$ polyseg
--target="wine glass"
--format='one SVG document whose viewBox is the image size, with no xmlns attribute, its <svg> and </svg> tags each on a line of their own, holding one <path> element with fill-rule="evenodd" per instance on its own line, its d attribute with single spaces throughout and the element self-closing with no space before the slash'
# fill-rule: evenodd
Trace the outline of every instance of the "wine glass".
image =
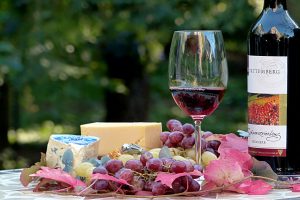
<svg viewBox="0 0 300 200">
<path fill-rule="evenodd" d="M 185 30 L 174 32 L 171 45 L 169 59 L 169 87 L 174 100 L 181 110 L 183 111 L 193 119 L 195 124 L 195 139 L 196 161 L 199 165 L 201 162 L 201 124 L 203 119 L 215 111 L 223 97 L 227 86 L 228 76 L 227 62 L 224 47 L 222 32 L 218 30 L 214 30 L 210 31 L 206 30 Z"/>
</svg>

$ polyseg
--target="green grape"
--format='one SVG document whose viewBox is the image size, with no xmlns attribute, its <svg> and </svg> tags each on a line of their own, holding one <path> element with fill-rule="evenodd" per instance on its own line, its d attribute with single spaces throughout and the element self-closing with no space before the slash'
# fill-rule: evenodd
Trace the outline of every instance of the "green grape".
<svg viewBox="0 0 300 200">
<path fill-rule="evenodd" d="M 195 148 L 190 148 L 192 149 L 185 149 L 186 157 L 189 158 L 194 159 L 194 161 L 196 156 L 195 155 L 196 151 L 195 153 Z"/>
<path fill-rule="evenodd" d="M 84 162 L 82 163 L 81 163 L 74 168 L 74 170 L 77 176 L 86 177 L 86 178 L 90 178 L 93 172 L 94 167 L 95 169 L 94 165 L 88 162 Z"/>
<path fill-rule="evenodd" d="M 195 165 L 196 164 L 195 160 L 191 159 L 192 158 L 187 158 L 187 160 L 191 162 L 191 164 Z"/>
<path fill-rule="evenodd" d="M 183 151 L 182 151 L 177 148 L 169 148 L 171 155 L 172 156 L 174 156 L 181 155 Z"/>
<path fill-rule="evenodd" d="M 156 149 L 152 149 L 148 151 L 152 154 L 153 158 L 159 158 L 159 153 L 161 149 L 162 148 L 154 148 Z"/>
<path fill-rule="evenodd" d="M 212 160 L 216 160 L 217 158 L 217 156 L 213 153 L 209 151 L 204 151 L 206 152 L 202 153 L 202 162 L 204 166 L 207 166 Z"/>
<path fill-rule="evenodd" d="M 173 156 L 174 161 L 175 160 L 182 161 L 188 161 L 188 159 L 184 157 L 180 156 Z"/>
<path fill-rule="evenodd" d="M 135 159 L 136 158 L 132 155 L 128 154 L 124 154 L 120 155 L 117 159 L 123 162 L 123 165 L 125 165 L 125 163 L 129 160 Z"/>
</svg>

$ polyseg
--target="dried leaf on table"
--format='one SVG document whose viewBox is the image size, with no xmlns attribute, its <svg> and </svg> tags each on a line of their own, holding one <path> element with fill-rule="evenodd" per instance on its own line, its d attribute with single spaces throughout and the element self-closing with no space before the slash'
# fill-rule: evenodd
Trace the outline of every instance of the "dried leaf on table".
<svg viewBox="0 0 300 200">
<path fill-rule="evenodd" d="M 72 188 L 81 187 L 86 187 L 86 184 L 83 182 L 73 177 L 69 174 L 61 169 L 55 169 L 47 167 L 41 167 L 41 169 L 34 174 L 29 175 L 32 177 L 35 177 L 44 178 L 48 179 L 62 183 L 64 183 L 72 187 Z"/>
<path fill-rule="evenodd" d="M 93 174 L 91 180 L 96 180 L 98 179 L 103 180 L 107 180 L 111 181 L 125 185 L 131 186 L 126 180 L 122 179 L 114 178 L 116 177 L 105 174 L 95 173 L 97 174 Z"/>
<path fill-rule="evenodd" d="M 194 172 L 187 172 L 175 174 L 160 172 L 158 173 L 156 178 L 155 180 L 156 182 L 160 181 L 163 185 L 164 184 L 169 187 L 172 188 L 172 184 L 174 181 L 176 179 L 180 177 L 189 175 L 196 176 L 201 176 L 202 174 L 202 173 L 196 170 L 192 171 Z"/>
<path fill-rule="evenodd" d="M 252 157 L 253 163 L 253 167 L 251 171 L 252 171 L 254 175 L 259 176 L 267 177 L 273 179 L 277 180 L 278 179 L 278 175 L 274 172 L 268 163 L 264 161 L 258 161 L 257 159 L 253 158 Z"/>
<path fill-rule="evenodd" d="M 27 187 L 29 183 L 33 181 L 34 178 L 29 175 L 36 173 L 42 166 L 46 166 L 46 155 L 45 153 L 41 153 L 41 156 L 40 161 L 35 163 L 35 164 L 28 168 L 24 168 L 21 173 L 20 176 L 20 180 L 23 186 Z"/>
</svg>

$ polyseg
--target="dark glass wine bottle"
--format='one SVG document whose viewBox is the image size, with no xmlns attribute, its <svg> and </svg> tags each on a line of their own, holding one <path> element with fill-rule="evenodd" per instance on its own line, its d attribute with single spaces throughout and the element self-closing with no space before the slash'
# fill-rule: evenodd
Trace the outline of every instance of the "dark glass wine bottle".
<svg viewBox="0 0 300 200">
<path fill-rule="evenodd" d="M 254 156 L 259 160 L 263 160 L 268 162 L 276 173 L 280 175 L 300 175 L 300 121 L 299 117 L 300 113 L 300 76 L 300 30 L 298 26 L 289 15 L 287 8 L 286 0 L 264 0 L 264 5 L 263 10 L 255 24 L 251 28 L 248 37 L 248 111 L 249 153 Z"/>
</svg>

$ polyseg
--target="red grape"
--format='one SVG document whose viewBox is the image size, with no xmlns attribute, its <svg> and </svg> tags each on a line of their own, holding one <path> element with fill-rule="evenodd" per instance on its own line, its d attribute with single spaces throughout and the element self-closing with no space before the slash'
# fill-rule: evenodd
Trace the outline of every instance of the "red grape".
<svg viewBox="0 0 300 200">
<path fill-rule="evenodd" d="M 147 191 L 152 191 L 152 187 L 154 182 L 150 181 L 146 181 L 144 186 L 144 190 Z"/>
<path fill-rule="evenodd" d="M 134 176 L 132 183 L 133 186 L 135 190 L 139 191 L 143 190 L 143 189 L 145 185 L 145 180 L 143 179 L 139 176 Z"/>
<path fill-rule="evenodd" d="M 102 174 L 108 174 L 108 172 L 106 168 L 102 166 L 99 166 L 93 169 L 93 174 L 99 173 Z"/>
<path fill-rule="evenodd" d="M 186 164 L 182 161 L 176 161 L 178 160 L 174 161 L 171 165 L 170 171 L 174 173 L 181 173 L 186 172 Z"/>
<path fill-rule="evenodd" d="M 171 139 L 167 139 L 167 140 L 164 145 L 170 148 L 174 147 L 173 146 L 173 145 L 170 140 Z"/>
<path fill-rule="evenodd" d="M 190 182 L 189 181 L 188 191 L 191 192 L 195 192 L 200 190 L 200 185 L 197 181 L 193 180 Z"/>
<path fill-rule="evenodd" d="M 192 183 L 193 179 L 190 175 L 188 175 L 180 177 L 181 183 L 182 185 L 186 190 L 187 186 L 188 188 L 191 183 Z"/>
<path fill-rule="evenodd" d="M 194 167 L 192 163 L 189 161 L 182 161 L 185 163 L 186 167 L 186 172 L 193 172 L 194 171 Z"/>
<path fill-rule="evenodd" d="M 196 164 L 195 166 L 194 164 L 194 169 L 200 171 L 198 172 L 203 172 L 203 166 Z"/>
<path fill-rule="evenodd" d="M 167 125 L 166 123 L 168 129 L 170 130 L 168 131 L 182 131 L 182 126 L 181 122 L 175 119 L 170 119 L 167 123 Z"/>
<path fill-rule="evenodd" d="M 162 183 L 158 182 L 154 182 L 152 186 L 152 194 L 155 195 L 164 195 L 166 192 L 166 185 L 165 187 Z"/>
<path fill-rule="evenodd" d="M 178 178 L 177 178 L 173 181 L 172 186 L 172 187 L 174 191 L 174 193 L 181 193 L 185 191 L 186 190 L 182 184 L 181 179 L 181 177 L 180 177 Z"/>
<path fill-rule="evenodd" d="M 128 160 L 125 164 L 125 168 L 127 168 L 137 172 L 142 172 L 143 168 L 143 165 L 141 161 L 140 160 L 132 159 L 133 160 Z"/>
<path fill-rule="evenodd" d="M 203 153 L 206 148 L 207 143 L 205 139 L 203 138 L 201 138 L 201 150 Z"/>
<path fill-rule="evenodd" d="M 216 140 L 209 140 L 211 141 L 207 141 L 207 145 L 205 145 L 209 148 L 211 148 L 215 150 L 216 151 L 217 151 L 221 143 L 220 141 Z"/>
<path fill-rule="evenodd" d="M 165 132 L 161 132 L 160 135 L 160 140 L 162 141 L 163 145 L 167 140 L 169 136 L 170 132 L 166 131 Z"/>
<path fill-rule="evenodd" d="M 180 178 L 181 185 L 185 188 L 183 189 L 188 189 L 189 192 L 199 191 L 200 189 L 200 184 L 191 177 L 193 176 L 188 175 L 187 176 L 181 177 Z"/>
<path fill-rule="evenodd" d="M 193 125 L 188 123 L 187 123 L 183 125 L 182 128 L 184 134 L 188 135 L 192 135 L 195 131 L 195 129 Z"/>
<path fill-rule="evenodd" d="M 93 186 L 93 189 L 98 190 L 107 190 L 109 185 L 108 181 L 106 180 L 97 180 Z"/>
<path fill-rule="evenodd" d="M 181 142 L 181 147 L 185 149 L 189 149 L 193 147 L 195 143 L 195 139 L 194 136 L 185 136 Z"/>
<path fill-rule="evenodd" d="M 163 165 L 162 167 L 163 163 L 161 160 L 162 159 L 156 158 L 152 158 L 148 160 L 146 164 L 146 166 L 149 171 L 162 171 Z"/>
<path fill-rule="evenodd" d="M 175 161 L 171 158 L 161 158 L 161 159 L 163 163 L 163 167 L 162 171 L 164 172 L 168 172 L 170 170 L 171 164 Z"/>
<path fill-rule="evenodd" d="M 206 148 L 206 151 L 208 151 L 216 155 L 217 157 L 219 154 L 219 153 L 213 149 L 211 148 Z"/>
<path fill-rule="evenodd" d="M 122 168 L 123 168 L 123 162 L 119 160 L 113 159 L 109 160 L 105 165 L 106 169 L 109 171 L 107 172 L 114 173 L 118 171 Z"/>
<path fill-rule="evenodd" d="M 120 169 L 117 173 L 116 171 L 115 177 L 117 178 L 126 180 L 129 183 L 131 183 L 133 180 L 134 175 L 132 170 L 125 168 Z"/>
<path fill-rule="evenodd" d="M 152 153 L 151 153 L 147 151 L 146 151 L 142 153 L 140 157 L 140 159 L 141 163 L 145 166 L 147 161 L 152 158 L 153 158 L 153 157 Z"/>
<path fill-rule="evenodd" d="M 209 136 L 213 135 L 213 133 L 209 131 L 206 131 L 202 133 L 202 136 L 204 139 L 209 137 Z"/>
<path fill-rule="evenodd" d="M 169 139 L 171 143 L 177 145 L 175 144 L 179 144 L 182 140 L 184 136 L 182 133 L 183 132 L 177 131 L 173 131 L 175 132 L 171 132 L 169 136 Z"/>
</svg>

